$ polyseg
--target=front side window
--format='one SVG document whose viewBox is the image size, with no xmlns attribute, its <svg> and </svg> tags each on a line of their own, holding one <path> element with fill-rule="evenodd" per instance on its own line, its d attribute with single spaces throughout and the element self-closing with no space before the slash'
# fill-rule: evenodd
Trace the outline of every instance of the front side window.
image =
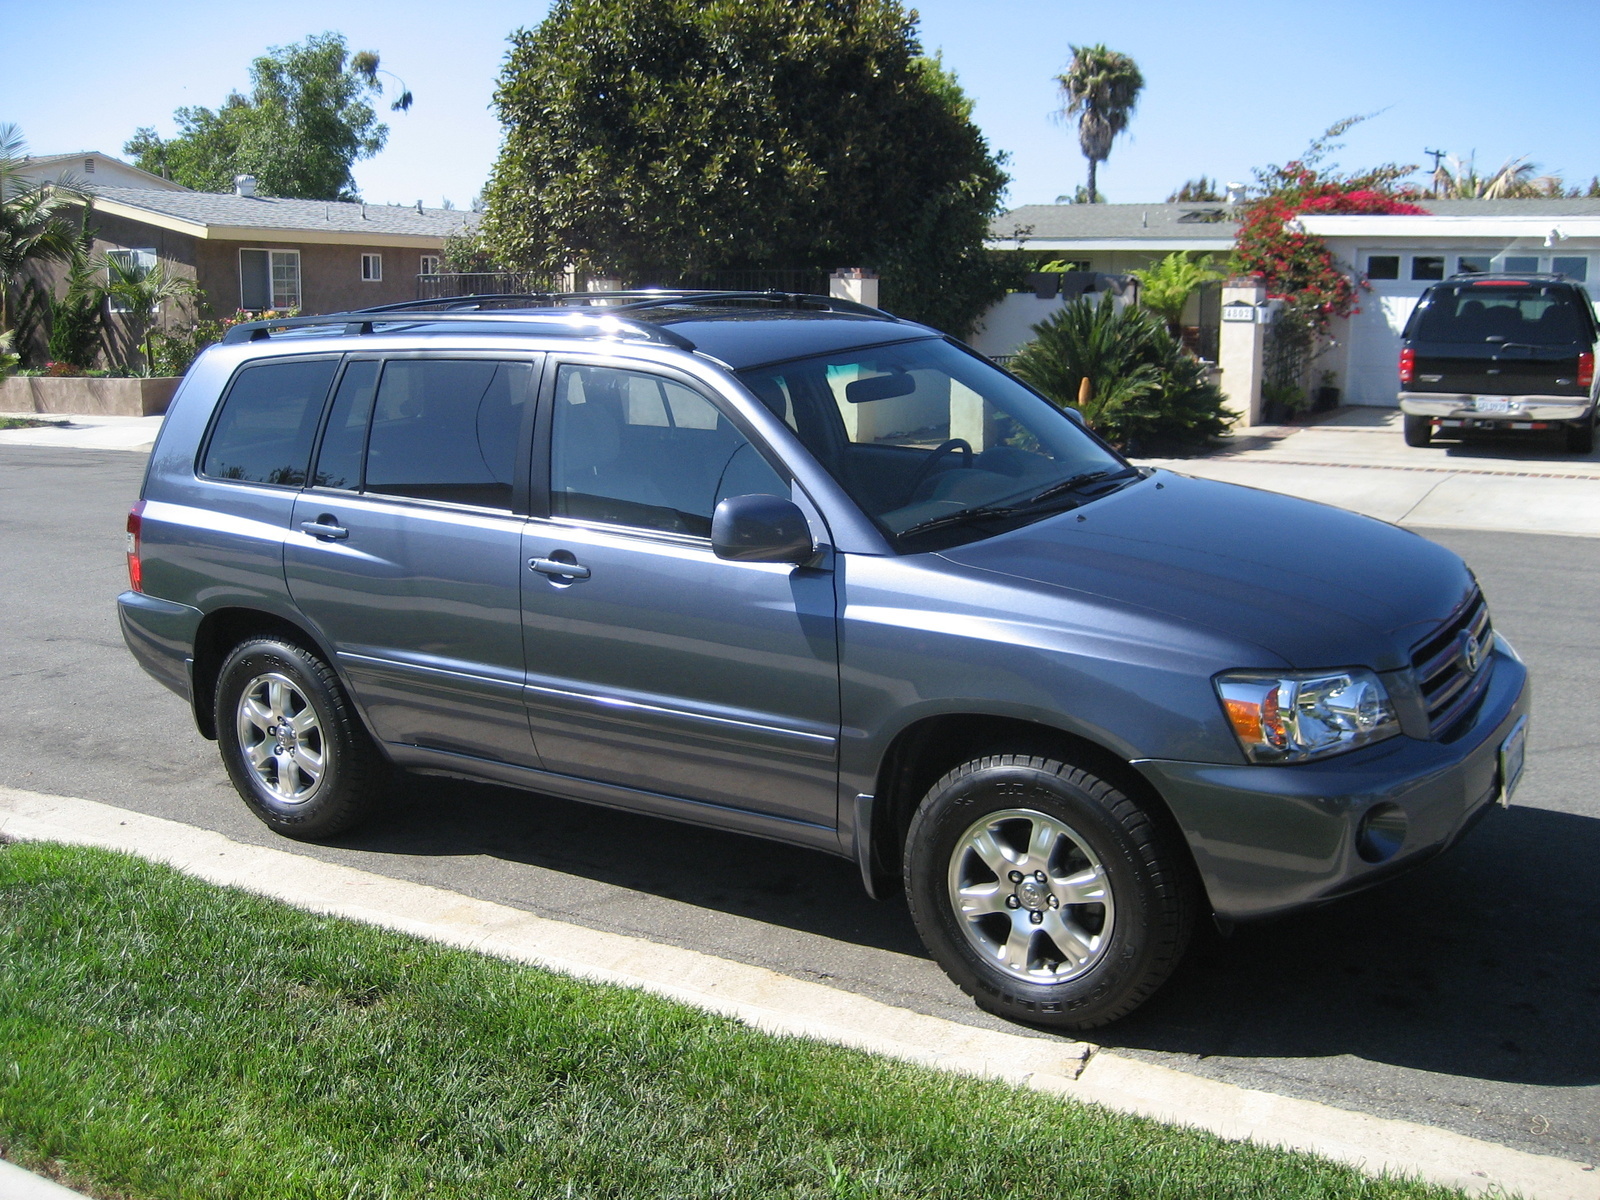
<svg viewBox="0 0 1600 1200">
<path fill-rule="evenodd" d="M 206 449 L 201 472 L 210 478 L 298 487 L 304 483 L 314 434 L 338 363 L 336 358 L 307 361 L 260 363 L 242 368 L 229 388 Z"/>
<path fill-rule="evenodd" d="M 292 250 L 273 250 L 243 249 L 240 253 L 240 308 L 250 311 L 296 309 L 301 306 L 300 252 Z"/>
<path fill-rule="evenodd" d="M 392 359 L 385 364 L 374 388 L 377 364 L 352 362 L 335 400 L 316 473 L 318 485 L 501 510 L 511 509 L 516 455 L 532 393 L 532 367 L 528 363 L 443 359 Z M 364 467 L 360 445 L 365 440 Z"/>
<path fill-rule="evenodd" d="M 1136 473 L 1058 409 L 1003 372 L 941 340 L 931 339 L 831 354 L 742 372 L 740 377 L 756 398 L 794 427 L 802 442 L 878 526 L 905 550 L 930 548 L 924 536 L 965 540 L 1078 503 Z"/>
<path fill-rule="evenodd" d="M 790 495 L 789 487 L 768 462 L 707 398 L 683 384 L 647 373 L 607 367 L 563 365 L 557 377 L 551 448 L 551 514 L 658 531 L 708 537 L 716 505 L 726 497 L 750 494 Z"/>
</svg>

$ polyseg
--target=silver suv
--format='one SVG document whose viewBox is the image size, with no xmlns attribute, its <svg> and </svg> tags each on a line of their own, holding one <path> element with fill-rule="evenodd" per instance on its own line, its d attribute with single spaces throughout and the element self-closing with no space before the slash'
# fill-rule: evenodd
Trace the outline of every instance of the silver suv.
<svg viewBox="0 0 1600 1200">
<path fill-rule="evenodd" d="M 1081 1030 L 1127 1014 L 1167 979 L 1198 920 L 1236 921 L 1294 909 L 1362 888 L 1443 850 L 1517 784 L 1526 739 L 1526 674 L 1458 557 L 1411 533 L 1330 507 L 1131 465 L 1073 417 L 937 331 L 838 300 L 777 294 L 654 293 L 468 299 L 240 326 L 193 365 L 167 415 L 128 527 L 131 588 L 118 599 L 125 640 L 149 673 L 188 699 L 244 801 L 270 827 L 293 838 L 328 838 L 381 808 L 396 769 L 464 776 L 781 840 L 854 859 L 872 896 L 904 888 L 916 924 L 935 958 L 983 1006 L 1017 1019 Z"/>
</svg>

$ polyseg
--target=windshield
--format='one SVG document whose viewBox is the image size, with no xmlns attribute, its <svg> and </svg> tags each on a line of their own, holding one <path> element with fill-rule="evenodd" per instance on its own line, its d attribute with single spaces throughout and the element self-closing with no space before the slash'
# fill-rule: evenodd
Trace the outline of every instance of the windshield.
<svg viewBox="0 0 1600 1200">
<path fill-rule="evenodd" d="M 1590 342 L 1594 336 L 1581 301 L 1570 286 L 1480 282 L 1436 288 L 1416 313 L 1405 336 L 1415 341 L 1451 344 L 1486 344 L 1565 345 Z"/>
<path fill-rule="evenodd" d="M 853 349 L 740 372 L 743 382 L 771 411 L 780 416 L 860 507 L 901 549 L 918 550 L 984 535 L 1085 500 L 1136 475 L 1128 465 L 1059 410 L 998 369 L 944 341 L 930 339 L 885 346 Z"/>
</svg>

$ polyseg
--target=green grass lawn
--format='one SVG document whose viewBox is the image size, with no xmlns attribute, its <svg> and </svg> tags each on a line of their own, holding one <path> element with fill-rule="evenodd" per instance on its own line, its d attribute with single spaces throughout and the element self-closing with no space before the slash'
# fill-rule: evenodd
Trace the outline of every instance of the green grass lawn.
<svg viewBox="0 0 1600 1200">
<path fill-rule="evenodd" d="M 1412 1183 L 1376 1180 L 1309 1156 L 1242 1145 L 1010 1087 L 878 1059 L 863 1053 L 773 1036 L 639 992 L 591 984 L 284 906 L 115 853 L 45 844 L 0 845 L 0 1154 L 102 1198 L 610 1197 L 762 1197 L 1140 1198 L 1441 1197 L 1459 1193 Z"/>
</svg>

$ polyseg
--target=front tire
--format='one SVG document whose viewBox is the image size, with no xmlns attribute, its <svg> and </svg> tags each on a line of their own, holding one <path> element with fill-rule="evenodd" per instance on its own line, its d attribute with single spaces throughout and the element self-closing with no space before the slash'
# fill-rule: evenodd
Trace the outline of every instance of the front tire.
<svg viewBox="0 0 1600 1200">
<path fill-rule="evenodd" d="M 230 653 L 219 673 L 214 720 L 221 756 L 233 785 L 252 812 L 275 832 L 301 840 L 323 840 L 348 830 L 368 817 L 380 798 L 386 767 L 330 666 L 302 647 L 279 638 L 259 638 L 242 643 Z"/>
<path fill-rule="evenodd" d="M 1129 795 L 1101 777 L 1065 762 L 1022 755 L 1001 755 L 972 760 L 946 775 L 929 792 L 909 825 L 904 861 L 906 893 L 918 931 L 940 966 L 981 1006 L 1006 1018 L 1082 1031 L 1112 1022 L 1137 1008 L 1164 983 L 1187 950 L 1197 905 L 1191 869 L 1177 835 Z"/>
<path fill-rule="evenodd" d="M 1407 446 L 1420 448 L 1430 446 L 1433 434 L 1433 427 L 1431 418 L 1405 415 L 1403 421 L 1404 441 Z"/>
</svg>

